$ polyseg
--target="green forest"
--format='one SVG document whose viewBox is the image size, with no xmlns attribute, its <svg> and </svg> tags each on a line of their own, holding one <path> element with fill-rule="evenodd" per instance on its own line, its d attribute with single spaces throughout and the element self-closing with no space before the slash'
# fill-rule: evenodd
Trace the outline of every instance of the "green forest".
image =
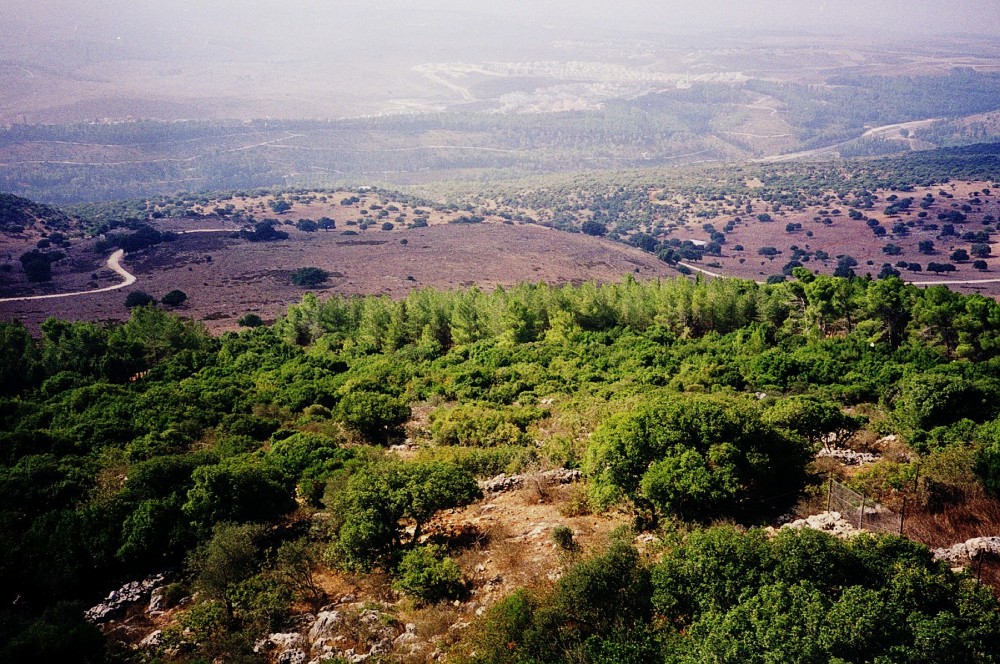
<svg viewBox="0 0 1000 664">
<path fill-rule="evenodd" d="M 845 439 L 895 435 L 907 448 L 841 480 L 889 505 L 906 499 L 914 515 L 966 514 L 972 504 L 1000 515 L 1000 304 L 979 295 L 963 296 L 943 287 L 917 288 L 898 280 L 815 276 L 799 268 L 786 283 L 685 279 L 560 287 L 526 284 L 505 290 L 416 290 L 403 300 L 306 296 L 275 323 L 213 337 L 199 325 L 150 306 L 136 307 L 121 325 L 47 320 L 36 338 L 19 322 L 0 323 L 0 538 L 0 661 L 268 661 L 255 644 L 270 633 L 294 630 L 296 613 L 328 600 L 315 575 L 323 570 L 386 578 L 397 594 L 420 606 L 462 600 L 471 588 L 456 560 L 468 541 L 424 535 L 435 516 L 481 499 L 478 479 L 539 468 L 579 468 L 584 477 L 576 509 L 628 517 L 605 548 L 580 552 L 564 531 L 556 542 L 566 553 L 566 570 L 556 582 L 517 591 L 494 605 L 447 646 L 449 659 L 476 662 L 992 662 L 1000 658 L 1000 608 L 989 586 L 932 558 L 927 546 L 896 535 L 863 535 L 844 541 L 808 529 L 767 536 L 762 528 L 803 500 L 818 499 L 831 470 L 813 459 L 833 431 Z M 168 603 L 191 597 L 155 650 L 135 650 L 103 636 L 82 613 L 122 582 L 169 570 Z M 429 413 L 414 455 L 402 457 L 391 446 L 411 435 L 416 412 Z M 636 548 L 639 533 L 653 534 L 654 545 Z"/>
</svg>

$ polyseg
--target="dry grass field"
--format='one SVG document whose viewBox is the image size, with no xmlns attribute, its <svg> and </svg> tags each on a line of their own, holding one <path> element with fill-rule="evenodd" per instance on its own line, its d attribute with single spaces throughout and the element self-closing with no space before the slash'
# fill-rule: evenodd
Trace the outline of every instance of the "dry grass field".
<svg viewBox="0 0 1000 664">
<path fill-rule="evenodd" d="M 401 298 L 412 289 L 427 287 L 454 289 L 476 285 L 485 289 L 527 281 L 557 284 L 618 280 L 629 272 L 640 278 L 672 277 L 678 273 L 651 255 L 623 245 L 578 234 L 559 232 L 535 225 L 482 224 L 434 225 L 424 228 L 387 231 L 371 230 L 348 237 L 338 231 L 305 233 L 288 226 L 289 240 L 256 244 L 235 238 L 229 233 L 196 233 L 180 235 L 179 240 L 126 256 L 122 265 L 139 279 L 134 286 L 122 290 L 68 298 L 0 303 L 0 314 L 5 319 L 19 318 L 33 328 L 50 316 L 73 320 L 123 320 L 128 314 L 123 302 L 128 291 L 140 289 L 158 298 L 175 288 L 186 292 L 190 299 L 174 311 L 180 315 L 203 321 L 214 331 L 237 329 L 237 318 L 250 311 L 269 321 L 281 315 L 307 291 L 291 284 L 290 276 L 298 267 L 315 266 L 331 272 L 330 280 L 317 290 L 322 296 L 375 294 Z M 53 282 L 41 287 L 9 289 L 5 296 L 64 292 L 114 284 L 119 278 L 102 265 L 107 256 L 95 253 L 86 241 L 71 249 L 67 260 L 55 269 Z"/>
</svg>

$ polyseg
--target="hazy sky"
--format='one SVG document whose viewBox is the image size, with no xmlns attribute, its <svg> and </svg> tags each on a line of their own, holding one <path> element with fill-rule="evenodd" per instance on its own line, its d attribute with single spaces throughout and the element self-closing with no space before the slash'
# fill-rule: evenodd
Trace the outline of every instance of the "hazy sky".
<svg viewBox="0 0 1000 664">
<path fill-rule="evenodd" d="M 613 2 L 606 0 L 89 0 L 4 0 L 0 5 L 0 53 L 6 43 L 91 32 L 100 33 L 110 30 L 152 36 L 184 28 L 196 33 L 238 31 L 280 39 L 317 38 L 325 28 L 339 34 L 345 22 L 368 31 L 381 26 L 408 29 L 425 22 L 444 25 L 450 13 L 478 20 L 488 41 L 490 20 L 499 17 L 515 21 L 571 27 L 583 23 L 615 29 L 654 31 L 722 28 L 814 30 L 823 32 L 843 30 L 879 33 L 940 30 L 992 34 L 1000 32 L 1000 0 L 629 0 Z M 371 34 L 373 48 L 391 48 L 391 41 L 386 34 Z"/>
<path fill-rule="evenodd" d="M 423 63 L 453 63 L 624 60 L 653 43 L 658 51 L 736 48 L 757 46 L 755 34 L 806 33 L 793 40 L 770 39 L 770 46 L 812 47 L 811 35 L 835 35 L 814 45 L 852 50 L 889 42 L 901 53 L 909 43 L 925 52 L 940 43 L 927 34 L 970 33 L 988 37 L 971 46 L 941 48 L 946 57 L 1000 53 L 1000 0 L 534 0 L 0 0 L 0 121 L 21 116 L 34 121 L 118 116 L 191 117 L 253 117 L 298 114 L 302 117 L 336 117 L 379 112 L 430 97 L 452 100 L 456 92 L 444 81 L 413 72 Z M 186 105 L 168 112 L 163 101 L 183 101 Z M 726 69 L 742 69 L 740 61 L 729 59 Z"/>
</svg>

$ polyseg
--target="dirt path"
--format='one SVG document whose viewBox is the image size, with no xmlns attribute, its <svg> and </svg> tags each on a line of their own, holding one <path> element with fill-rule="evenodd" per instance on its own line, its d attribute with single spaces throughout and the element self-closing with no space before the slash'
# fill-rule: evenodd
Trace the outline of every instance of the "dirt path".
<svg viewBox="0 0 1000 664">
<path fill-rule="evenodd" d="M 137 281 L 137 277 L 121 266 L 121 261 L 125 254 L 124 250 L 118 249 L 109 256 L 106 263 L 107 267 L 122 277 L 123 281 L 117 284 L 92 290 L 42 295 L 0 298 L 0 303 L 61 298 L 87 295 L 117 290 L 132 285 Z M 192 230 L 181 231 L 176 234 L 211 233 L 221 232 L 232 233 L 234 229 L 196 229 Z"/>
<path fill-rule="evenodd" d="M 777 163 L 818 156 L 826 154 L 837 154 L 841 148 L 857 139 L 851 139 L 824 147 L 772 156 L 754 160 L 759 163 Z M 876 137 L 887 138 L 891 134 L 901 135 L 901 130 L 916 128 L 937 122 L 939 118 L 932 118 L 921 120 L 892 124 L 871 128 L 863 133 L 859 138 L 867 138 Z"/>
<path fill-rule="evenodd" d="M 120 262 L 124 255 L 124 251 L 120 249 L 111 254 L 106 262 L 107 267 L 122 277 L 123 281 L 117 284 L 110 286 L 93 290 L 43 295 L 0 298 L 0 302 L 11 302 L 61 298 L 107 292 L 120 289 L 135 283 L 137 278 L 122 267 Z"/>
<path fill-rule="evenodd" d="M 678 261 L 678 265 L 682 266 L 691 270 L 710 277 L 717 278 L 732 278 L 726 275 L 695 266 L 690 263 L 682 261 Z M 764 281 L 754 281 L 758 284 L 764 284 Z"/>
</svg>

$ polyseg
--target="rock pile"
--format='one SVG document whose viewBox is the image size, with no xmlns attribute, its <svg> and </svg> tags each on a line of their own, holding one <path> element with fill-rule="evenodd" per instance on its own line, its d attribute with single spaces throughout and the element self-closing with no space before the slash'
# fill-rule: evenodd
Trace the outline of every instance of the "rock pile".
<svg viewBox="0 0 1000 664">
<path fill-rule="evenodd" d="M 781 529 L 792 528 L 796 529 L 807 528 L 823 531 L 843 539 L 851 537 L 860 532 L 837 511 L 816 514 L 784 524 Z"/>
<path fill-rule="evenodd" d="M 128 583 L 116 590 L 111 591 L 104 601 L 85 611 L 85 618 L 94 623 L 104 623 L 121 616 L 126 608 L 131 605 L 148 600 L 155 589 L 163 585 L 165 580 L 165 575 L 161 573 L 140 581 L 133 581 Z"/>
<path fill-rule="evenodd" d="M 582 478 L 582 474 L 579 470 L 562 468 L 534 474 L 527 474 L 511 475 L 501 474 L 487 480 L 480 481 L 480 486 L 484 493 L 496 494 L 520 489 L 530 480 L 535 479 L 550 484 L 566 484 L 578 481 Z"/>
<path fill-rule="evenodd" d="M 850 449 L 830 447 L 825 447 L 817 453 L 817 458 L 832 458 L 836 459 L 847 466 L 862 465 L 874 463 L 881 458 L 879 455 L 865 452 L 858 452 Z"/>
<path fill-rule="evenodd" d="M 941 560 L 955 564 L 959 564 L 973 561 L 984 555 L 1000 556 L 1000 536 L 973 538 L 961 543 L 956 544 L 950 547 L 934 549 L 932 552 L 936 560 Z"/>
<path fill-rule="evenodd" d="M 378 610 L 344 602 L 354 602 L 355 597 L 348 595 L 336 604 L 327 605 L 315 615 L 307 615 L 300 632 L 273 633 L 254 647 L 257 652 L 268 652 L 271 661 L 281 664 L 312 664 L 335 659 L 356 663 L 379 659 L 393 653 L 418 658 L 429 645 L 419 638 L 414 623 L 406 624 L 402 629 Z"/>
</svg>

